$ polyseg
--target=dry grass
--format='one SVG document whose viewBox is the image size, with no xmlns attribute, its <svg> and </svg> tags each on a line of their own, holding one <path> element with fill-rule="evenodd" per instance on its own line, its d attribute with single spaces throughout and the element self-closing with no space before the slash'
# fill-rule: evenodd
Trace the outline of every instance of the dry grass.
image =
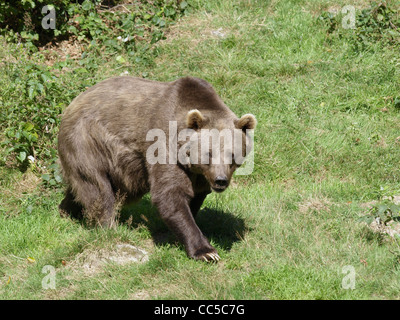
<svg viewBox="0 0 400 320">
<path fill-rule="evenodd" d="M 45 56 L 46 60 L 45 61 L 46 65 L 51 66 L 55 63 L 58 62 L 64 61 L 68 58 L 75 60 L 79 59 L 85 50 L 85 47 L 81 44 L 83 43 L 79 41 L 74 37 L 69 38 L 71 39 L 61 41 L 54 44 L 53 43 L 49 43 L 44 46 L 39 48 L 41 52 Z"/>
<path fill-rule="evenodd" d="M 196 45 L 204 39 L 205 37 L 210 35 L 213 29 L 212 26 L 212 22 L 213 18 L 211 14 L 201 15 L 194 17 L 183 17 L 179 22 L 174 25 L 170 26 L 166 33 L 166 39 L 161 41 L 156 45 L 162 46 L 166 44 L 172 43 L 176 41 L 177 39 L 181 40 L 183 39 L 193 45 Z"/>
<path fill-rule="evenodd" d="M 299 212 L 303 214 L 317 212 L 315 213 L 320 213 L 321 211 L 330 212 L 330 207 L 332 204 L 328 199 L 324 197 L 318 198 L 314 197 L 310 197 L 299 204 Z"/>
<path fill-rule="evenodd" d="M 0 192 L 3 196 L 0 200 L 1 209 L 5 212 L 7 216 L 11 216 L 16 215 L 20 212 L 21 208 L 21 201 L 27 196 L 38 193 L 40 188 L 41 181 L 40 177 L 39 177 L 32 172 L 28 170 L 27 172 L 21 175 L 19 173 L 18 175 L 9 177 L 9 181 L 0 182 Z"/>
<path fill-rule="evenodd" d="M 15 187 L 13 192 L 16 194 L 31 193 L 38 189 L 39 186 L 41 182 L 41 179 L 36 174 L 31 171 L 28 171 L 22 175 L 22 179 L 18 179 L 15 183 Z"/>
<path fill-rule="evenodd" d="M 29 268 L 30 263 L 27 259 L 22 257 L 18 257 L 14 255 L 9 255 L 0 257 L 0 295 L 2 291 L 7 289 L 10 285 L 15 284 L 22 286 L 26 282 L 29 275 L 28 266 Z"/>
</svg>

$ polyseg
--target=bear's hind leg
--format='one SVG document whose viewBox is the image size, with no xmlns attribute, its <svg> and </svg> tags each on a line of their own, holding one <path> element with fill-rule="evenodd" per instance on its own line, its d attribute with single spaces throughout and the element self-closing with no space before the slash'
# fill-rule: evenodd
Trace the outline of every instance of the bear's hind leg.
<svg viewBox="0 0 400 320">
<path fill-rule="evenodd" d="M 83 212 L 84 216 L 90 223 L 104 227 L 113 227 L 115 224 L 115 213 L 114 209 L 115 203 L 115 195 L 110 182 L 105 178 L 98 178 L 95 180 L 84 179 L 75 184 L 75 198 L 84 208 Z"/>
<path fill-rule="evenodd" d="M 65 197 L 64 198 L 61 202 L 59 206 L 59 211 L 61 216 L 64 217 L 69 217 L 81 220 L 83 216 L 82 212 L 83 208 L 81 204 L 75 201 L 75 198 L 70 188 L 68 188 L 65 193 Z"/>
</svg>

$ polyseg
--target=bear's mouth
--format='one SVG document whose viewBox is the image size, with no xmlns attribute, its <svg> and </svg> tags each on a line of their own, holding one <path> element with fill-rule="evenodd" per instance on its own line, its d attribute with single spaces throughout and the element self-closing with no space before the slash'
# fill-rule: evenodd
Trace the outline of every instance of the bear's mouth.
<svg viewBox="0 0 400 320">
<path fill-rule="evenodd" d="M 225 191 L 227 187 L 215 186 L 211 186 L 212 190 L 213 190 L 218 193 L 220 193 L 224 191 L 224 189 Z"/>
</svg>

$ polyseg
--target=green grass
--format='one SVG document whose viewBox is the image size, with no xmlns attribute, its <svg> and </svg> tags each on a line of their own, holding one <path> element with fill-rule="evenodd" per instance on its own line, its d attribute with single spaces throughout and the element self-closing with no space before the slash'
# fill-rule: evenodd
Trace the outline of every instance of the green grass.
<svg viewBox="0 0 400 320">
<path fill-rule="evenodd" d="M 157 43 L 153 59 L 144 64 L 132 61 L 121 67 L 112 59 L 105 64 L 97 57 L 98 66 L 84 78 L 67 73 L 60 76 L 65 85 L 78 91 L 89 82 L 94 83 L 127 70 L 133 75 L 164 81 L 191 74 L 208 80 L 236 114 L 254 113 L 259 121 L 255 136 L 255 169 L 251 176 L 238 176 L 228 191 L 208 197 L 198 217 L 199 226 L 217 249 L 222 259 L 219 264 L 207 264 L 190 260 L 159 218 L 147 197 L 139 204 L 123 212 L 120 224 L 113 230 L 92 229 L 74 220 L 60 218 L 57 207 L 62 197 L 62 188 L 44 189 L 28 172 L 23 174 L 14 168 L 0 167 L 0 299 L 319 299 L 399 299 L 400 273 L 398 258 L 393 254 L 397 247 L 395 240 L 373 233 L 357 220 L 366 210 L 363 204 L 400 192 L 400 145 L 397 139 L 400 135 L 399 111 L 394 107 L 393 99 L 400 96 L 400 60 L 397 49 L 377 45 L 365 51 L 354 51 L 348 37 L 327 33 L 327 27 L 317 22 L 318 15 L 332 6 L 340 8 L 348 3 L 344 1 L 198 1 L 194 11 L 172 27 L 165 40 Z M 122 242 L 142 247 L 152 253 L 145 264 L 109 265 L 88 276 L 80 267 L 72 267 L 83 252 L 100 250 Z M 43 290 L 41 282 L 45 275 L 41 271 L 46 264 L 56 267 L 56 290 Z M 356 273 L 354 290 L 342 289 L 343 266 L 353 265 Z M 6 71 L 0 69 L 1 84 L 6 82 Z M 369 2 L 357 1 L 359 7 L 367 7 Z M 223 38 L 215 34 L 216 29 L 225 34 Z M 79 64 L 71 61 L 71 68 L 78 68 Z"/>
</svg>

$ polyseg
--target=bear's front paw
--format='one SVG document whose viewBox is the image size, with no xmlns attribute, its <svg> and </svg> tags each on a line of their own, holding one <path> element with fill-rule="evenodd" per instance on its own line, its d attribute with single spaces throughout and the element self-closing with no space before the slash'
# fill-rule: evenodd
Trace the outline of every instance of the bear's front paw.
<svg viewBox="0 0 400 320">
<path fill-rule="evenodd" d="M 217 252 L 214 248 L 206 248 L 198 250 L 192 255 L 192 259 L 193 258 L 197 260 L 200 260 L 208 262 L 217 262 L 221 259 Z"/>
</svg>

